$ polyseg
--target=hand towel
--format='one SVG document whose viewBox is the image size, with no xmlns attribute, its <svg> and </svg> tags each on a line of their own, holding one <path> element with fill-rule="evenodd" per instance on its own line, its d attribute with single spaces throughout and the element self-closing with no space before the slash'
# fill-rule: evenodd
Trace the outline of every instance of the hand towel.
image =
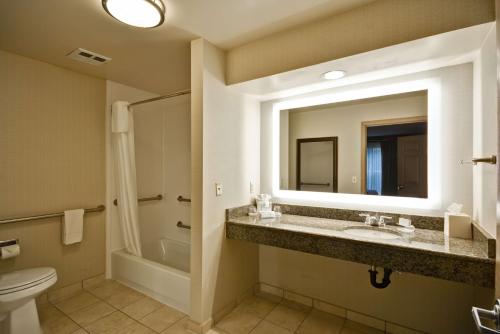
<svg viewBox="0 0 500 334">
<path fill-rule="evenodd" d="M 64 211 L 64 219 L 62 233 L 63 244 L 68 245 L 81 242 L 83 235 L 83 221 L 84 209 L 76 209 L 74 210 L 70 210 Z"/>
<path fill-rule="evenodd" d="M 128 107 L 129 103 L 124 101 L 117 101 L 112 104 L 112 133 L 121 133 L 129 131 L 129 112 Z"/>
</svg>

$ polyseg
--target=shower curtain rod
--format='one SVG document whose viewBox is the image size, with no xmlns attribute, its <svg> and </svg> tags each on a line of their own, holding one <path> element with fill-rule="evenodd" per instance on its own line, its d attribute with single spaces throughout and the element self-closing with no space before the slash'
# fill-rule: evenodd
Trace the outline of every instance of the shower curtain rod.
<svg viewBox="0 0 500 334">
<path fill-rule="evenodd" d="M 161 96 L 153 98 L 135 102 L 129 104 L 129 107 L 132 106 L 143 104 L 160 100 L 174 97 L 184 95 L 192 93 L 190 89 L 186 89 L 188 90 L 184 90 Z"/>
</svg>

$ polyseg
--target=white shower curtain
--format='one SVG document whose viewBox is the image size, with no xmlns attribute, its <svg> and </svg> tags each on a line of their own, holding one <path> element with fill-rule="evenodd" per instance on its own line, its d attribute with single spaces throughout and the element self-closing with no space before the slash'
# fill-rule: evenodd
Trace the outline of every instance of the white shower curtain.
<svg viewBox="0 0 500 334">
<path fill-rule="evenodd" d="M 118 215 L 126 250 L 130 253 L 137 256 L 142 257 L 138 213 L 136 171 L 135 160 L 134 136 L 133 113 L 128 109 L 129 103 L 124 101 L 115 101 L 112 106 L 112 140 L 114 156 L 114 164 L 115 186 L 118 203 Z"/>
</svg>

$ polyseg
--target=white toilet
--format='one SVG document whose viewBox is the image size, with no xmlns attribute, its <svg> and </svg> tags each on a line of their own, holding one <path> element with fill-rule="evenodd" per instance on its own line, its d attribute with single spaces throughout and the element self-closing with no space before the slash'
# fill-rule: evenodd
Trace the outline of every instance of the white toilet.
<svg viewBox="0 0 500 334">
<path fill-rule="evenodd" d="M 57 275 L 54 268 L 46 267 L 40 267 L 16 271 L 0 275 L 0 334 L 42 334 L 35 301 L 35 298 L 51 286 L 57 281 Z"/>
</svg>

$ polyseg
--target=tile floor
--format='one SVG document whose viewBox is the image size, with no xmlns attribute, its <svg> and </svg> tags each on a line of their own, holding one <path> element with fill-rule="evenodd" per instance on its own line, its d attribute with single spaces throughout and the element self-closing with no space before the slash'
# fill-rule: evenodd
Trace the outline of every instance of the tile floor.
<svg viewBox="0 0 500 334">
<path fill-rule="evenodd" d="M 148 297 L 113 280 L 107 280 L 86 288 L 74 295 L 63 299 L 58 299 L 38 305 L 38 311 L 44 334 L 83 334 L 87 333 L 126 334 L 152 334 L 156 333 L 169 334 L 192 334 L 186 328 L 188 318 L 185 314 Z"/>
<path fill-rule="evenodd" d="M 121 284 L 112 280 L 106 280 L 91 287 L 87 287 L 71 297 L 53 300 L 38 306 L 40 320 L 45 334 L 83 334 L 87 333 L 126 334 L 192 334 L 186 327 L 189 319 L 186 315 Z M 210 330 L 210 334 L 305 334 L 381 334 L 381 331 L 326 313 L 292 302 L 265 296 L 249 296 Z"/>
<path fill-rule="evenodd" d="M 327 313 L 296 303 L 285 300 L 278 300 L 262 296 L 249 296 L 229 314 L 216 324 L 213 332 L 223 334 L 290 334 L 294 333 L 299 334 L 382 334 L 382 331 Z"/>
</svg>

